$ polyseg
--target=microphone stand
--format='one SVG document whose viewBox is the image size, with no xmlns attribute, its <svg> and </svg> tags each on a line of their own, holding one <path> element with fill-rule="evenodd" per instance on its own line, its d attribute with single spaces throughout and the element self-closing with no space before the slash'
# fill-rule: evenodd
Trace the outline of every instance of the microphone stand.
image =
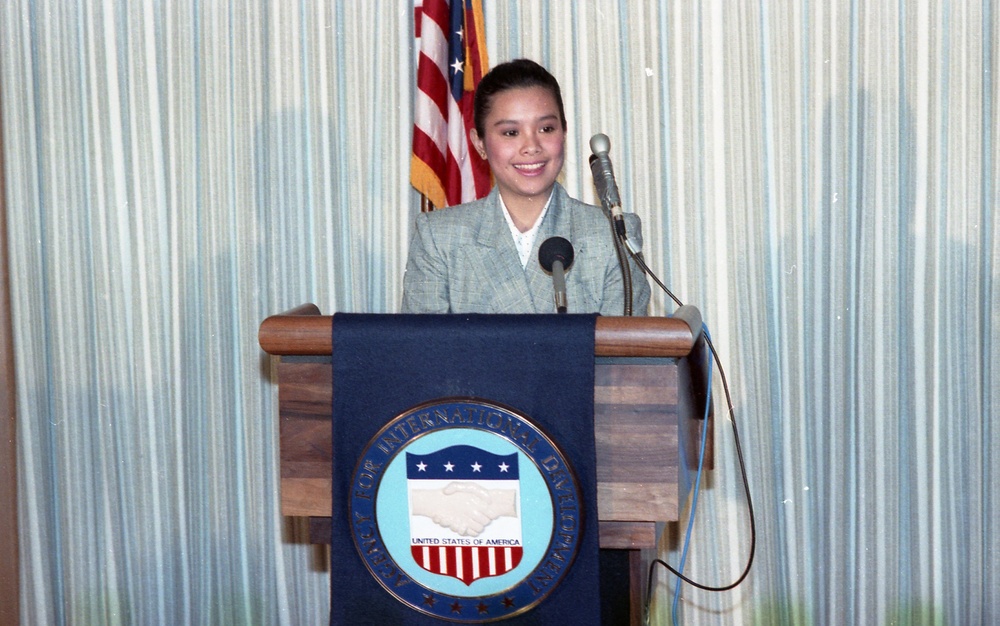
<svg viewBox="0 0 1000 626">
<path fill-rule="evenodd" d="M 610 187 L 614 184 L 609 162 L 606 172 L 602 170 L 596 151 L 601 149 L 605 154 L 607 150 L 607 138 L 603 135 L 597 135 L 590 142 L 596 153 L 590 156 L 590 165 L 604 214 L 608 220 L 620 269 L 623 277 L 624 307 L 623 316 L 633 316 L 633 289 L 631 271 L 624 242 L 625 232 L 624 223 L 617 224 L 612 210 L 612 200 L 609 194 L 611 192 Z M 595 142 L 598 138 L 602 138 L 605 145 L 595 148 Z M 617 190 L 615 194 L 617 198 Z"/>
<path fill-rule="evenodd" d="M 624 316 L 633 316 L 633 289 L 631 272 L 631 268 L 628 262 L 628 256 L 615 225 L 608 207 L 604 206 L 605 214 L 608 219 L 615 248 L 616 253 L 623 278 L 624 300 Z M 602 205 L 604 201 L 602 197 Z"/>
</svg>

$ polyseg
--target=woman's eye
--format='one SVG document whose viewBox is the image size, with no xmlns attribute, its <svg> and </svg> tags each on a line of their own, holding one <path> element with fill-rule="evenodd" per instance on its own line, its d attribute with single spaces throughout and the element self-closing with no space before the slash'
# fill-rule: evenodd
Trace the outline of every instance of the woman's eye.
<svg viewBox="0 0 1000 626">
<path fill-rule="evenodd" d="M 503 131 L 503 136 L 508 137 L 512 137 L 517 136 L 517 131 L 512 129 L 507 130 Z"/>
<path fill-rule="evenodd" d="M 545 133 L 549 133 L 554 132 L 555 128 L 554 126 L 545 126 L 540 129 L 540 132 Z"/>
</svg>

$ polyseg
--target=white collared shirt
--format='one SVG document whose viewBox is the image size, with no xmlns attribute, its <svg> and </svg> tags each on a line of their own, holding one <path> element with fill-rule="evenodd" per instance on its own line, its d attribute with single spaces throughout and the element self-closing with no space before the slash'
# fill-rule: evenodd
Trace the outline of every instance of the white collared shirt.
<svg viewBox="0 0 1000 626">
<path fill-rule="evenodd" d="M 527 231 L 521 232 L 514 223 L 504 202 L 502 196 L 498 195 L 504 217 L 508 225 L 520 258 L 522 268 L 526 268 L 539 228 L 546 214 L 552 199 L 553 193 L 551 193 L 541 212 L 532 227 Z"/>
</svg>

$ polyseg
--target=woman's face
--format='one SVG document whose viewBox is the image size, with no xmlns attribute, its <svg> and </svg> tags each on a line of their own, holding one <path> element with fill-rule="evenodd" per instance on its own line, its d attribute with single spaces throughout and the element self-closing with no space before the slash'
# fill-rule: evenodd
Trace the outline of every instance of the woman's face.
<svg viewBox="0 0 1000 626">
<path fill-rule="evenodd" d="M 505 203 L 512 210 L 524 206 L 542 205 L 547 199 L 563 166 L 565 143 L 565 132 L 556 102 L 550 91 L 542 86 L 506 90 L 493 96 L 490 110 L 484 123 L 484 136 L 480 137 L 474 129 L 471 134 L 475 146 L 480 155 L 488 161 L 497 185 Z"/>
</svg>

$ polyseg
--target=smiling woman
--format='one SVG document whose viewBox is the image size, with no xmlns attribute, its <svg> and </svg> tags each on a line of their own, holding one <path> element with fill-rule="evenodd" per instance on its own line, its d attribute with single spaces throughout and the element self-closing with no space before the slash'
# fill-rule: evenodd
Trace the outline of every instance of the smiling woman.
<svg viewBox="0 0 1000 626">
<path fill-rule="evenodd" d="M 576 247 L 575 262 L 566 278 L 568 312 L 621 315 L 626 294 L 609 225 L 600 208 L 571 199 L 556 181 L 564 164 L 567 124 L 559 84 L 549 72 L 533 61 L 521 59 L 495 66 L 480 82 L 475 97 L 475 128 L 469 133 L 476 150 L 489 164 L 496 186 L 486 198 L 447 210 L 418 216 L 404 280 L 403 313 L 543 313 L 555 311 L 551 281 L 538 262 L 538 246 L 551 236 L 564 237 Z M 651 290 L 639 270 L 633 266 L 634 310 L 645 315 Z M 641 244 L 639 219 L 627 214 L 629 233 Z"/>
<path fill-rule="evenodd" d="M 525 59 L 520 59 L 501 65 L 494 69 L 477 89 L 475 102 L 474 129 L 469 133 L 476 150 L 489 164 L 505 207 L 519 230 L 524 233 L 537 222 L 563 165 L 567 124 L 559 84 L 541 65 Z"/>
<path fill-rule="evenodd" d="M 489 163 L 504 205 L 519 231 L 528 231 L 537 221 L 550 195 L 563 164 L 565 144 L 565 120 L 561 119 L 553 92 L 543 87 L 535 86 L 508 90 L 493 96 L 491 109 L 482 129 L 472 129 L 471 135 L 477 151 Z"/>
</svg>

